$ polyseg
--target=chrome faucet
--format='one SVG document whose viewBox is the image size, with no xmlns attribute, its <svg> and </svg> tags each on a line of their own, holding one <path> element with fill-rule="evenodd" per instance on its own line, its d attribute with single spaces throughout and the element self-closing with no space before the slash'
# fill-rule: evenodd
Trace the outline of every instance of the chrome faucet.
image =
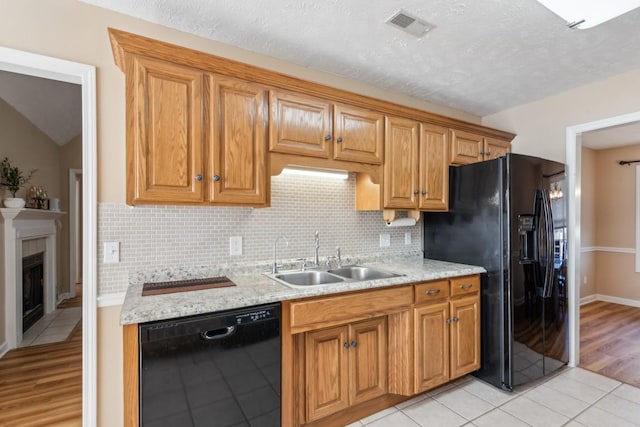
<svg viewBox="0 0 640 427">
<path fill-rule="evenodd" d="M 336 255 L 337 267 L 340 268 L 341 268 L 341 254 L 340 247 L 336 247 Z"/>
<path fill-rule="evenodd" d="M 273 244 L 273 257 L 272 274 L 274 274 L 278 273 L 277 254 L 277 244 L 279 240 L 284 240 L 285 244 L 285 247 L 288 247 L 288 240 L 283 236 L 281 236 L 276 238 Z"/>
<path fill-rule="evenodd" d="M 315 246 L 314 261 L 314 265 L 315 267 L 319 267 L 320 266 L 319 259 L 319 232 L 317 231 L 315 231 Z"/>
</svg>

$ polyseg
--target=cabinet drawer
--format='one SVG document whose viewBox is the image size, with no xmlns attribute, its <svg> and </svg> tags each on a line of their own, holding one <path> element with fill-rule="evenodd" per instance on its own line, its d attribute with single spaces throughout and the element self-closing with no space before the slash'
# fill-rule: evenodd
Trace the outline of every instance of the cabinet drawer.
<svg viewBox="0 0 640 427">
<path fill-rule="evenodd" d="M 443 298 L 449 297 L 449 280 L 442 280 L 440 281 L 436 281 L 419 284 L 415 285 L 415 302 L 416 304 L 433 300 L 437 300 Z"/>
<path fill-rule="evenodd" d="M 336 324 L 340 322 L 364 319 L 391 312 L 398 307 L 409 306 L 413 303 L 412 286 L 401 286 L 385 289 L 353 293 L 336 296 L 318 298 L 307 301 L 296 302 L 291 304 L 291 327 L 295 333 L 314 328 Z"/>
<path fill-rule="evenodd" d="M 475 275 L 473 276 L 469 276 L 454 278 L 450 279 L 451 289 L 450 293 L 452 297 L 462 295 L 466 295 L 475 293 L 479 292 L 480 288 L 480 275 Z"/>
</svg>

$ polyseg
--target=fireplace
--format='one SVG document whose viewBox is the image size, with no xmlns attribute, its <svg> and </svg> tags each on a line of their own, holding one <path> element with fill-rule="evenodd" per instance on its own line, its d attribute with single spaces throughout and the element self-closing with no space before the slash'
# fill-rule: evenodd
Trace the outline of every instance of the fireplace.
<svg viewBox="0 0 640 427">
<path fill-rule="evenodd" d="M 22 333 L 26 331 L 44 315 L 44 253 L 42 252 L 33 255 L 22 257 Z"/>
</svg>

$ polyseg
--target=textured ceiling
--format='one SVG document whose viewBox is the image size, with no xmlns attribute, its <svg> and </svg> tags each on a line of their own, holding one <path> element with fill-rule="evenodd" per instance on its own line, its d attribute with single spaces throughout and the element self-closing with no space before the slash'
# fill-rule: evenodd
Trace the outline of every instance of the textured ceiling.
<svg viewBox="0 0 640 427">
<path fill-rule="evenodd" d="M 417 98 L 484 116 L 640 67 L 640 8 L 591 29 L 569 29 L 564 21 L 534 0 L 403 0 L 240 0 L 82 0 L 88 3 L 311 68 L 354 79 Z M 435 29 L 418 39 L 385 23 L 400 8 L 435 25 Z"/>
<path fill-rule="evenodd" d="M 0 98 L 4 100 L 56 143 L 61 146 L 69 142 L 82 132 L 82 116 L 81 89 L 80 85 L 18 74 L 0 70 Z"/>
</svg>

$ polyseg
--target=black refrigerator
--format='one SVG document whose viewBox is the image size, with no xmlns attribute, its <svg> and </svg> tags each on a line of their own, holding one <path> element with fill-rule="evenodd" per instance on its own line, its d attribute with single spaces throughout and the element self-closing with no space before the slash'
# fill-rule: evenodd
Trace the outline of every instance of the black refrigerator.
<svg viewBox="0 0 640 427">
<path fill-rule="evenodd" d="M 525 155 L 509 154 L 498 159 L 450 168 L 450 203 L 448 212 L 428 212 L 424 214 L 424 253 L 426 258 L 483 266 L 487 271 L 481 283 L 481 369 L 473 374 L 485 381 L 503 389 L 510 390 L 515 386 L 540 378 L 568 363 L 568 300 L 566 277 L 567 197 L 563 192 L 565 185 L 565 165 L 555 162 Z"/>
</svg>

